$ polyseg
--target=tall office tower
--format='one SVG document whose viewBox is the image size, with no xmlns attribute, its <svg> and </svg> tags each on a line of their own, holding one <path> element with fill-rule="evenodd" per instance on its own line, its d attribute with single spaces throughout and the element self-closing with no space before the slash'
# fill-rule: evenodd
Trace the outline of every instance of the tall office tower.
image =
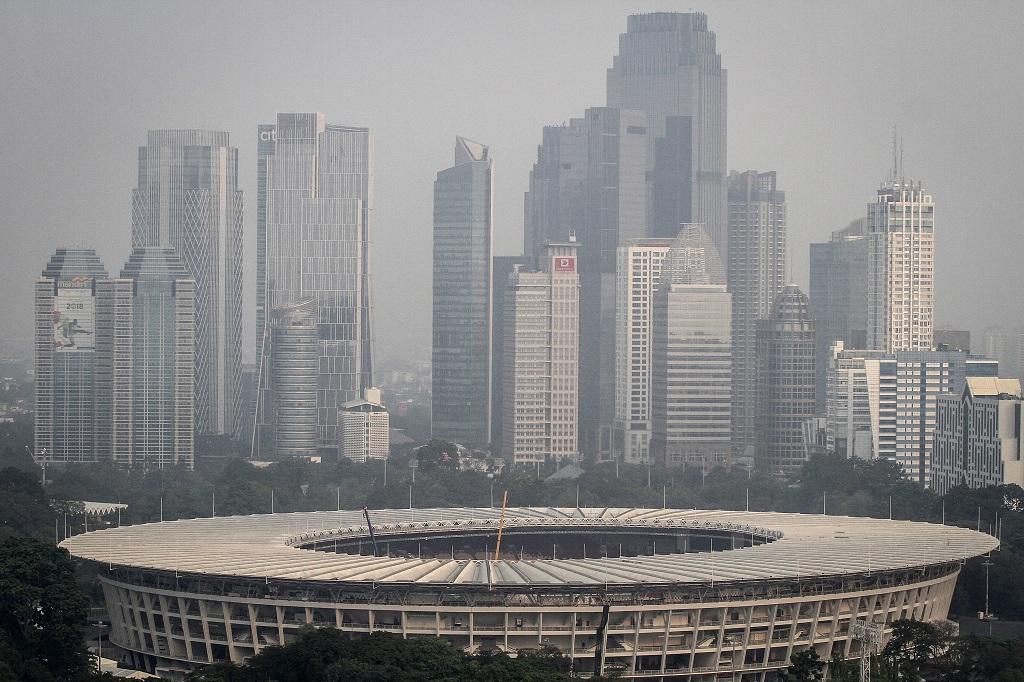
<svg viewBox="0 0 1024 682">
<path fill-rule="evenodd" d="M 95 283 L 108 275 L 94 249 L 59 248 L 50 259 L 34 286 L 34 454 L 37 461 L 71 463 L 96 461 L 94 422 L 95 318 Z"/>
<path fill-rule="evenodd" d="M 867 323 L 866 313 L 868 240 L 866 234 L 866 219 L 861 218 L 852 222 L 844 229 L 833 231 L 829 242 L 810 244 L 810 283 L 809 294 L 812 314 L 816 322 L 817 394 L 817 410 L 819 414 L 825 414 L 826 378 L 833 343 L 840 340 L 846 349 L 862 349 L 866 347 Z"/>
<path fill-rule="evenodd" d="M 272 407 L 273 452 L 279 458 L 317 455 L 318 443 L 317 416 L 317 394 L 319 381 L 320 344 L 317 323 L 317 311 L 313 301 L 309 299 L 301 302 L 271 309 L 269 362 L 270 388 L 268 404 Z"/>
<path fill-rule="evenodd" d="M 663 261 L 659 287 L 654 297 L 652 347 L 652 430 L 651 457 L 668 465 L 699 465 L 705 469 L 730 462 L 731 390 L 731 295 L 727 292 L 725 271 L 715 246 L 700 224 L 685 224 Z"/>
<path fill-rule="evenodd" d="M 276 147 L 276 124 L 259 124 L 257 132 L 257 196 L 256 219 L 256 311 L 255 344 L 256 358 L 262 357 L 264 336 L 267 332 L 266 283 L 267 255 L 267 204 L 266 199 L 267 181 L 267 158 L 273 155 Z M 257 364 L 257 376 L 260 369 Z"/>
<path fill-rule="evenodd" d="M 193 469 L 195 461 L 195 434 L 196 282 L 184 268 L 172 246 L 135 247 L 118 278 L 98 280 L 96 290 L 96 446 L 98 459 L 147 470 L 181 465 Z"/>
<path fill-rule="evenodd" d="M 539 257 L 538 271 L 518 269 L 510 276 L 505 293 L 505 301 L 502 454 L 511 463 L 524 465 L 578 458 L 579 388 L 579 273 L 577 267 L 577 243 L 571 238 L 566 243 L 549 243 Z"/>
<path fill-rule="evenodd" d="M 432 437 L 486 449 L 491 441 L 491 412 L 492 286 L 493 161 L 486 146 L 457 136 L 455 147 L 455 165 L 439 172 L 434 185 L 432 379 Z"/>
<path fill-rule="evenodd" d="M 756 462 L 762 470 L 772 473 L 796 473 L 809 458 L 808 444 L 804 439 L 805 424 L 815 416 L 815 324 L 810 312 L 810 299 L 794 284 L 788 284 L 775 300 L 770 317 L 757 322 L 756 417 Z"/>
<path fill-rule="evenodd" d="M 510 276 L 518 268 L 533 269 L 536 258 L 523 256 L 495 256 L 492 261 L 492 301 L 491 306 L 492 314 L 491 323 L 492 335 L 491 368 L 491 434 L 492 448 L 497 451 L 502 443 L 502 423 L 504 411 L 504 362 L 505 295 Z"/>
<path fill-rule="evenodd" d="M 921 185 L 894 179 L 878 190 L 876 201 L 868 205 L 867 226 L 868 239 L 867 316 L 868 347 L 889 352 L 908 351 L 927 351 L 932 349 L 934 297 L 934 206 L 932 196 L 924 193 Z"/>
<path fill-rule="evenodd" d="M 872 456 L 893 460 L 902 466 L 906 476 L 927 486 L 930 482 L 930 465 L 939 396 L 952 392 L 960 393 L 968 377 L 998 377 L 997 361 L 969 355 L 959 351 L 906 351 L 887 353 L 881 351 L 845 350 L 837 343 L 835 358 L 829 373 L 828 441 L 837 453 L 844 451 L 850 456 L 863 456 L 866 425 L 871 427 Z M 866 385 L 866 399 L 844 400 L 844 375 L 856 379 L 862 377 Z"/>
<path fill-rule="evenodd" d="M 973 488 L 1000 485 L 1024 485 L 1024 440 L 1021 433 L 1024 410 L 1020 381 L 1016 379 L 990 378 L 968 378 L 961 393 L 950 393 L 939 397 L 931 463 L 932 490 L 939 495 L 945 495 L 953 486 L 964 485 Z"/>
<path fill-rule="evenodd" d="M 738 455 L 747 453 L 755 443 L 755 422 L 758 414 L 757 391 L 757 341 L 758 321 L 770 317 L 773 304 L 784 289 L 786 269 L 786 214 L 785 193 L 776 188 L 776 172 L 747 171 L 742 173 L 732 172 L 729 177 L 729 228 L 727 268 L 728 289 L 732 296 L 733 380 L 732 387 L 733 452 Z"/>
<path fill-rule="evenodd" d="M 339 455 L 356 462 L 364 462 L 369 459 L 384 460 L 389 456 L 389 414 L 381 401 L 380 389 L 371 387 L 365 390 L 363 398 L 346 402 L 342 407 L 339 414 Z"/>
<path fill-rule="evenodd" d="M 984 335 L 984 353 L 986 357 L 998 360 L 1001 372 L 1004 377 L 1020 377 L 1024 363 L 1024 331 L 1007 329 L 999 326 L 994 326 L 986 329 Z"/>
<path fill-rule="evenodd" d="M 372 338 L 369 263 L 369 228 L 372 200 L 372 141 L 369 130 L 326 123 L 322 113 L 281 113 L 275 125 L 260 125 L 260 164 L 257 214 L 265 216 L 265 259 L 264 291 L 258 295 L 267 311 L 311 299 L 316 303 L 320 351 L 318 402 L 318 441 L 321 448 L 336 448 L 338 411 L 345 402 L 361 397 L 363 389 L 372 385 Z M 265 321 L 261 349 L 261 384 L 258 425 L 269 429 L 271 409 L 266 403 L 269 375 L 266 365 L 272 351 L 266 345 L 271 332 Z"/>
<path fill-rule="evenodd" d="M 226 132 L 197 130 L 150 130 L 146 146 L 139 148 L 138 187 L 132 193 L 132 247 L 172 246 L 189 275 L 196 281 L 196 433 L 238 436 L 243 431 L 241 397 L 242 319 L 242 227 L 243 223 L 242 192 L 238 185 L 238 153 Z"/>
<path fill-rule="evenodd" d="M 612 455 L 617 460 L 633 464 L 650 462 L 650 446 L 652 434 L 651 410 L 652 394 L 652 311 L 664 260 L 672 244 L 672 240 L 658 239 L 643 239 L 619 248 L 616 284 L 616 340 L 615 409 Z"/>
<path fill-rule="evenodd" d="M 727 257 L 726 125 L 727 76 L 715 47 L 715 34 L 708 30 L 707 16 L 700 13 L 652 13 L 629 16 L 626 32 L 619 37 L 619 51 L 607 73 L 607 106 L 644 111 L 648 118 L 648 169 L 651 173 L 651 203 L 650 236 L 674 238 L 681 223 L 703 223 L 722 256 Z"/>
<path fill-rule="evenodd" d="M 580 118 L 570 120 L 566 126 L 546 126 L 525 198 L 525 255 L 536 256 L 548 242 L 565 242 L 572 233 L 579 239 L 580 311 L 580 450 L 588 457 L 607 457 L 610 452 L 610 440 L 614 411 L 614 351 L 616 249 L 632 240 L 647 236 L 646 187 L 647 155 L 647 118 L 644 112 L 592 107 Z"/>
</svg>

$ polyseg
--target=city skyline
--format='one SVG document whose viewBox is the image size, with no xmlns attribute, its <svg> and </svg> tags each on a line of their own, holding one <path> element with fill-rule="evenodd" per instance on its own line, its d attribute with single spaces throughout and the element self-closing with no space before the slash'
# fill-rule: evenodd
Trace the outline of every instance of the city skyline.
<svg viewBox="0 0 1024 682">
<path fill-rule="evenodd" d="M 976 219 L 974 197 L 987 193 L 1008 194 L 1020 161 L 992 160 L 994 154 L 1021 134 L 1006 118 L 1018 92 L 999 93 L 1006 105 L 979 109 L 996 78 L 1019 67 L 1023 58 L 991 24 L 1013 24 L 1020 7 L 994 4 L 995 16 L 966 13 L 954 5 L 906 5 L 895 9 L 894 27 L 878 29 L 862 12 L 846 8 L 821 9 L 799 4 L 766 9 L 719 6 L 705 8 L 729 77 L 729 168 L 774 167 L 788 191 L 793 280 L 806 284 L 806 246 L 860 215 L 865 192 L 878 184 L 889 165 L 889 136 L 895 123 L 905 139 L 907 173 L 925 178 L 942 203 L 943 233 L 937 250 L 936 323 L 976 331 L 1004 320 L 1014 328 L 1007 297 L 973 306 L 1019 247 L 1008 206 L 990 202 Z M 360 76 L 338 73 L 350 96 L 340 104 L 321 73 L 284 81 L 265 77 L 281 70 L 265 55 L 250 55 L 253 75 L 232 72 L 238 82 L 220 91 L 221 77 L 203 73 L 187 86 L 171 78 L 164 93 L 142 86 L 134 65 L 109 62 L 101 48 L 90 48 L 73 64 L 71 74 L 90 67 L 99 75 L 96 93 L 82 97 L 85 110 L 127 82 L 134 106 L 83 120 L 73 131 L 60 129 L 46 108 L 57 92 L 82 93 L 66 76 L 27 92 L 11 73 L 0 77 L 32 105 L 0 112 L 11 128 L 25 131 L 34 155 L 19 137 L 10 142 L 11 167 L 6 228 L 21 259 L 3 261 L 3 267 L 23 282 L 56 245 L 92 242 L 81 235 L 94 230 L 104 263 L 123 263 L 130 246 L 121 236 L 129 220 L 122 198 L 131 187 L 132 141 L 161 126 L 228 130 L 240 153 L 240 186 L 250 199 L 246 202 L 245 339 L 254 338 L 255 218 L 255 125 L 292 103 L 311 103 L 340 120 L 373 127 L 380 141 L 374 263 L 380 355 L 425 356 L 429 347 L 428 262 L 411 262 L 427 243 L 423 227 L 429 225 L 430 174 L 456 132 L 487 141 L 502 159 L 502 184 L 495 197 L 496 222 L 507 227 L 496 243 L 495 254 L 514 254 L 521 239 L 522 193 L 542 125 L 560 122 L 605 99 L 606 74 L 632 6 L 599 4 L 567 38 L 577 51 L 546 40 L 548 28 L 537 28 L 538 53 L 524 56 L 530 77 L 524 97 L 545 99 L 520 118 L 498 105 L 505 85 L 472 83 L 488 93 L 462 112 L 424 103 L 423 112 L 439 134 L 414 138 L 406 124 L 384 114 L 395 107 L 394 98 L 358 85 Z M 62 16 L 12 17 L 5 49 L 15 50 L 8 63 L 19 65 L 42 44 L 60 51 L 61 37 L 73 24 L 103 38 L 103 6 L 87 17 L 68 6 Z M 932 62 L 945 66 L 942 78 L 925 72 L 915 83 L 878 83 L 873 74 L 889 65 L 885 55 L 902 57 L 908 68 Z M 0 305 L 0 316 L 9 328 L 26 329 L 31 295 L 24 286 Z M 844 23 L 837 46 L 784 20 L 796 11 L 828 24 Z M 32 182 L 44 171 L 69 188 L 66 202 L 29 212 L 42 203 Z M 967 69 L 938 46 L 953 41 L 983 41 L 985 48 Z M 174 34 L 178 26 L 157 9 L 141 22 L 140 34 L 158 47 L 165 45 L 150 22 Z M 495 61 L 486 73 L 498 75 L 502 57 L 523 37 L 523 24 L 509 20 L 510 36 L 499 38 Z M 956 255 L 975 268 L 971 283 L 961 288 L 943 266 Z M 970 238 L 977 220 L 1002 232 L 1006 246 Z M 894 39 L 896 20 L 905 13 L 923 28 L 920 36 Z M 470 86 L 463 71 L 449 69 L 440 85 L 456 92 Z M 432 37 L 437 24 L 429 16 L 402 9 L 407 18 Z M 469 13 L 468 20 L 504 18 L 500 9 L 481 8 Z M 751 28 L 770 15 L 779 34 L 764 37 Z M 396 5 L 357 11 L 376 16 L 396 16 Z M 473 42 L 437 57 L 449 66 Z M 805 55 L 818 49 L 825 57 L 807 72 Z M 182 108 L 175 101 L 187 92 L 197 98 L 197 106 Z M 848 43 L 859 47 L 845 52 L 843 64 L 828 56 Z M 31 67 L 39 75 L 49 74 L 52 63 L 44 58 Z M 948 77 L 965 83 L 955 91 L 936 87 Z M 58 167 L 50 158 L 57 145 L 68 151 Z M 331 10 L 320 10 L 324 28 L 338 21 Z M 770 89 L 758 83 L 768 70 L 778 75 Z M 552 10 L 556 16 L 580 14 L 569 4 Z M 569 88 L 554 87 L 570 73 L 580 76 Z M 425 95 L 421 86 L 411 86 L 410 103 Z M 262 15 L 279 23 L 286 20 L 264 6 Z M 822 164 L 822 149 L 844 161 Z M 229 43 L 246 55 L 250 48 L 232 36 Z M 415 305 L 411 317 L 397 314 L 407 301 Z M 978 124 L 965 128 L 955 123 L 969 115 Z M 325 57 L 330 64 L 347 57 L 344 51 Z M 273 80 L 281 85 L 253 89 L 248 86 Z M 263 30 L 244 24 L 240 37 Z M 242 89 L 252 96 L 225 103 Z M 96 174 L 79 174 L 87 159 Z M 389 62 L 380 73 L 386 78 L 395 71 Z M 203 31 L 188 40 L 202 41 Z"/>
</svg>

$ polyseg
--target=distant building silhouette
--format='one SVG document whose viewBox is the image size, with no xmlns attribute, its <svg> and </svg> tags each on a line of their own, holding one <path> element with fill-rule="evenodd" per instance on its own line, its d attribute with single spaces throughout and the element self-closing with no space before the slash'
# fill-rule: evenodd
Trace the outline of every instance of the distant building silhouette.
<svg viewBox="0 0 1024 682">
<path fill-rule="evenodd" d="M 819 414 L 825 414 L 826 374 L 831 356 L 831 347 L 834 342 L 841 341 L 846 349 L 865 349 L 867 342 L 867 274 L 868 242 L 866 234 L 866 218 L 861 218 L 850 223 L 846 228 L 832 232 L 830 242 L 810 244 L 810 280 L 809 295 L 812 313 L 816 324 L 817 410 Z"/>
<path fill-rule="evenodd" d="M 702 223 L 723 258 L 728 258 L 727 236 L 726 135 L 727 76 L 716 48 L 715 34 L 708 30 L 707 15 L 700 13 L 653 12 L 628 17 L 626 32 L 619 36 L 618 52 L 607 72 L 607 106 L 642 111 L 647 113 L 647 170 L 651 172 L 651 212 L 649 237 L 675 238 L 681 223 Z"/>
</svg>

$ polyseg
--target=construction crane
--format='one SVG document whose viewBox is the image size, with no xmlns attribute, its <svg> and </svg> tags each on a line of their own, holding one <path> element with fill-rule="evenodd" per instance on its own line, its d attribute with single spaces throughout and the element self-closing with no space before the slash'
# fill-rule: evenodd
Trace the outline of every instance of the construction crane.
<svg viewBox="0 0 1024 682">
<path fill-rule="evenodd" d="M 505 514 L 507 508 L 508 492 L 506 489 L 503 495 L 502 507 L 499 520 L 499 525 L 495 550 L 494 561 L 500 561 L 500 556 L 501 544 Z"/>
<path fill-rule="evenodd" d="M 367 507 L 364 506 L 362 510 L 366 521 L 369 534 L 373 549 L 374 558 L 378 556 L 378 548 L 373 528 L 370 519 Z"/>
</svg>

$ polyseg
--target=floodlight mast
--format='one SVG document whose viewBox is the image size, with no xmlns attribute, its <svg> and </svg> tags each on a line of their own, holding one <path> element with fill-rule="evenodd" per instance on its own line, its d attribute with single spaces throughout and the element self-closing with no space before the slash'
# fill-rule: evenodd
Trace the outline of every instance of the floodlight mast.
<svg viewBox="0 0 1024 682">
<path fill-rule="evenodd" d="M 868 620 L 852 622 L 849 630 L 853 639 L 860 642 L 860 655 L 859 682 L 870 682 L 870 656 L 876 652 L 881 643 L 884 624 Z"/>
</svg>

